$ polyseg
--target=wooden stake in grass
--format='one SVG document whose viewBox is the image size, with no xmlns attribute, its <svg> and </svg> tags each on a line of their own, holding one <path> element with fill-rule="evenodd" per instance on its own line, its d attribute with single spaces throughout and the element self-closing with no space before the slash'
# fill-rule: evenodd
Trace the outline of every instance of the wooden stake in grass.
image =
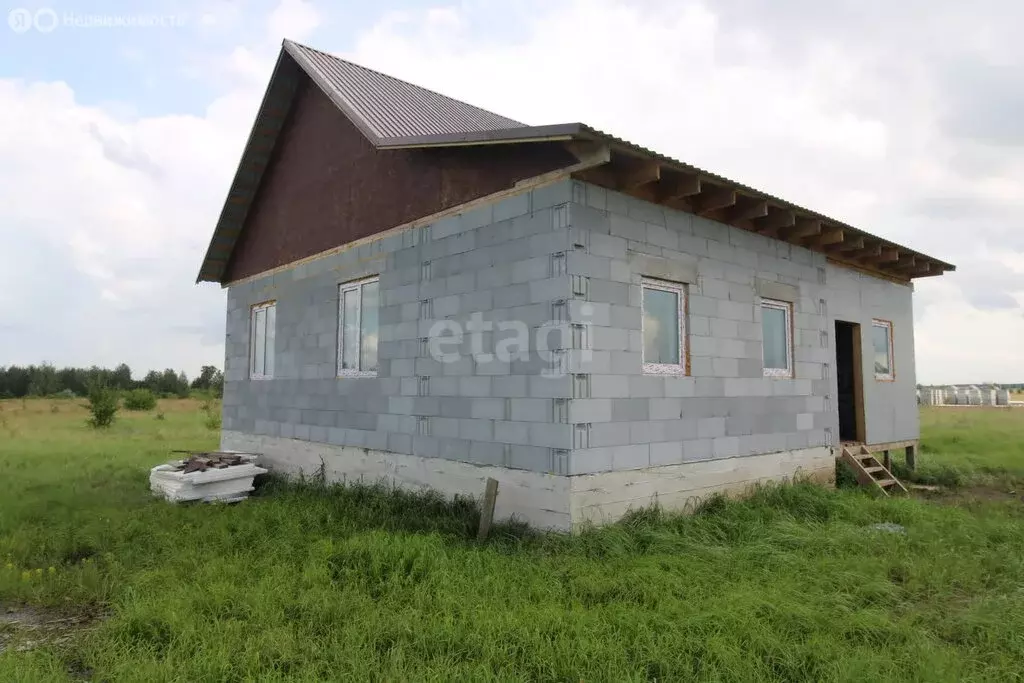
<svg viewBox="0 0 1024 683">
<path fill-rule="evenodd" d="M 492 525 L 497 494 L 498 484 L 497 480 L 491 478 L 487 478 L 484 498 L 481 509 L 480 523 L 478 533 L 478 541 L 482 541 L 486 539 Z"/>
</svg>

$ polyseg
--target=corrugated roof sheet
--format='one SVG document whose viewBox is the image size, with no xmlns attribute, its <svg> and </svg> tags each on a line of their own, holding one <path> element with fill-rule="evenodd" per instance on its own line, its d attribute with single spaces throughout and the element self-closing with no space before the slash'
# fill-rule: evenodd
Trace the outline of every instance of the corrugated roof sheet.
<svg viewBox="0 0 1024 683">
<path fill-rule="evenodd" d="M 333 100 L 347 110 L 350 116 L 363 124 L 364 131 L 379 139 L 398 138 L 432 135 L 448 135 L 526 127 L 524 124 L 469 104 L 291 41 L 285 41 L 285 48 L 295 59 L 309 68 L 310 74 Z"/>
</svg>

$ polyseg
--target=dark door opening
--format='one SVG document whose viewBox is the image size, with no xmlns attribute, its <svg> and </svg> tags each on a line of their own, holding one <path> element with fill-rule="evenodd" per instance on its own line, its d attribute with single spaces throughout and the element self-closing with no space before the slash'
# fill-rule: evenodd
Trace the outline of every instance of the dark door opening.
<svg viewBox="0 0 1024 683">
<path fill-rule="evenodd" d="M 855 441 L 865 443 L 864 426 L 861 339 L 861 328 L 859 324 L 836 320 L 835 327 L 836 370 L 838 395 L 837 399 L 839 422 L 839 438 L 841 442 Z"/>
</svg>

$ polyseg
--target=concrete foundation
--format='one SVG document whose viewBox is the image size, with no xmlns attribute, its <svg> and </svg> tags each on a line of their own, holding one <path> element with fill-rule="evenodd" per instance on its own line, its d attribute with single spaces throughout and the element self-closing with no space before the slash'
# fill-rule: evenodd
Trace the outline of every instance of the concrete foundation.
<svg viewBox="0 0 1024 683">
<path fill-rule="evenodd" d="M 479 466 L 447 459 L 415 456 L 368 448 L 360 448 L 226 431 L 222 437 L 222 449 L 263 453 L 258 463 L 285 474 L 313 476 L 322 470 L 328 482 L 358 481 L 384 484 L 410 490 L 434 489 L 446 496 L 462 495 L 481 496 L 488 477 L 499 481 L 495 520 L 518 519 L 543 530 L 570 531 L 588 523 L 602 524 L 616 521 L 628 512 L 657 503 L 670 510 L 690 511 L 715 492 L 741 497 L 758 482 L 806 479 L 823 483 L 834 482 L 834 456 L 832 449 L 820 447 L 745 457 L 578 476 L 555 475 L 501 467 Z"/>
</svg>

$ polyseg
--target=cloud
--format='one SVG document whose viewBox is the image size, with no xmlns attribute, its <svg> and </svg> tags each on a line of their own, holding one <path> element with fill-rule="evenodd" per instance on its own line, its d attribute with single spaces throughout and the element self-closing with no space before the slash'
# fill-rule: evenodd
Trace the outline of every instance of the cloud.
<svg viewBox="0 0 1024 683">
<path fill-rule="evenodd" d="M 1024 5 L 1007 0 L 884 3 L 880 0 L 751 0 L 689 1 L 565 0 L 516 4 L 466 3 L 379 13 L 369 27 L 357 27 L 326 4 L 285 0 L 263 13 L 212 0 L 197 15 L 195 45 L 180 46 L 179 75 L 214 94 L 184 110 L 139 117 L 147 102 L 92 107 L 105 99 L 75 82 L 0 80 L 0 226 L 7 249 L 0 252 L 0 318 L 8 328 L 0 337 L 0 362 L 116 363 L 124 359 L 141 368 L 221 364 L 224 296 L 214 288 L 191 285 L 270 73 L 281 37 L 291 37 L 535 125 L 579 120 L 815 209 L 961 266 L 956 274 L 918 281 L 916 299 L 918 376 L 922 381 L 1024 380 L 1022 284 L 1024 270 L 1024 157 L 1019 153 L 1024 96 L 1015 75 L 1024 67 L 1024 44 L 1015 34 L 1024 17 Z"/>
<path fill-rule="evenodd" d="M 729 0 L 706 2 L 579 0 L 548 4 L 507 30 L 515 39 L 493 40 L 487 10 L 468 5 L 441 20 L 424 12 L 385 17 L 347 52 L 354 60 L 533 124 L 581 120 L 630 140 L 728 176 L 959 265 L 958 273 L 918 282 L 917 314 L 928 332 L 917 338 L 918 373 L 923 382 L 970 379 L 972 371 L 995 371 L 983 356 L 1000 358 L 1000 378 L 1024 379 L 1024 353 L 1004 341 L 1019 337 L 1024 248 L 1024 163 L 1015 145 L 1023 90 L 1011 76 L 1024 68 L 1024 50 L 1007 18 L 1024 10 L 1011 0 L 983 2 L 984 10 L 954 2 L 811 1 Z M 932 337 L 945 317 L 971 325 L 969 351 L 956 349 L 956 365 L 949 364 L 949 345 Z"/>
<path fill-rule="evenodd" d="M 194 279 L 276 54 L 280 38 L 270 42 L 270 35 L 285 28 L 302 34 L 316 26 L 317 15 L 306 3 L 286 0 L 266 18 L 266 38 L 251 46 L 225 47 L 206 56 L 208 68 L 221 79 L 222 90 L 199 115 L 132 116 L 130 108 L 85 105 L 69 83 L 0 79 L 0 160 L 0 224 L 5 247 L 0 253 L 0 317 L 7 327 L 0 337 L 0 364 L 49 361 L 80 365 L 129 363 L 137 372 L 174 365 L 195 374 L 202 364 L 223 365 L 224 294 L 212 286 L 195 287 Z"/>
</svg>

